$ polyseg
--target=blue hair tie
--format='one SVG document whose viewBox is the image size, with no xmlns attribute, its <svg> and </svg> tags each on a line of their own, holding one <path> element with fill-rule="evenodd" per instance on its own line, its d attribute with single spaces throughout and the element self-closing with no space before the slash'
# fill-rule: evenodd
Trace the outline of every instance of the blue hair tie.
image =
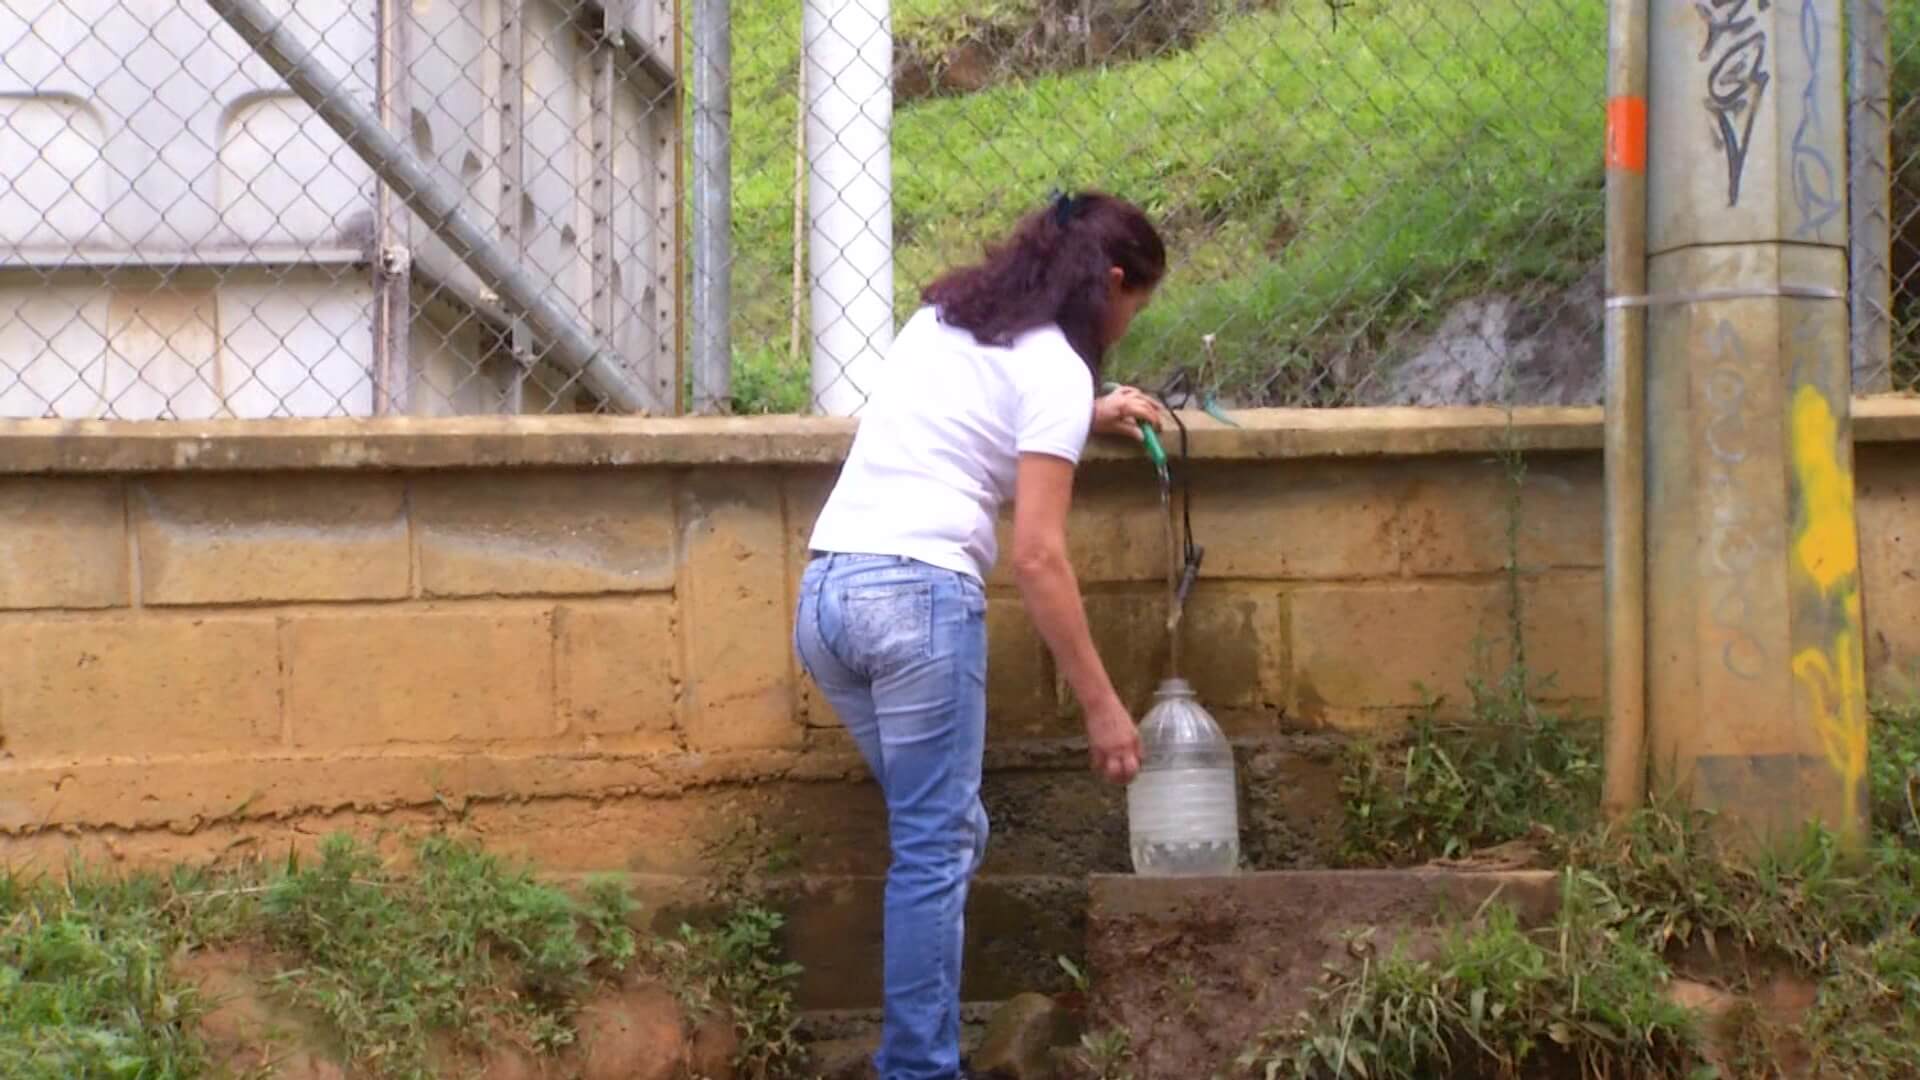
<svg viewBox="0 0 1920 1080">
<path fill-rule="evenodd" d="M 1066 228 L 1072 220 L 1078 199 L 1056 188 L 1052 194 L 1052 205 L 1051 210 L 1054 221 L 1061 228 Z"/>
</svg>

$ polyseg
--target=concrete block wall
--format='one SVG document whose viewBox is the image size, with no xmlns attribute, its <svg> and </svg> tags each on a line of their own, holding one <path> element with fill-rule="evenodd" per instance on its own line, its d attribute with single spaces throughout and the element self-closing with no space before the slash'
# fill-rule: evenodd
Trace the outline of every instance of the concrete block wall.
<svg viewBox="0 0 1920 1080">
<path fill-rule="evenodd" d="M 690 421 L 488 418 L 436 422 L 138 425 L 28 422 L 0 426 L 0 861 L 56 869 L 71 856 L 129 865 L 277 853 L 336 831 L 452 827 L 560 873 L 622 869 L 660 899 L 689 896 L 720 850 L 777 855 L 808 1006 L 865 1006 L 877 1001 L 878 895 L 887 855 L 881 806 L 850 743 L 798 673 L 787 641 L 807 532 L 851 435 L 846 423 L 790 419 Z M 1584 410 L 1525 411 L 1513 427 L 1527 464 L 1511 537 L 1504 415 L 1468 409 L 1248 413 L 1244 430 L 1195 430 L 1193 527 L 1208 556 L 1186 618 L 1185 672 L 1243 746 L 1248 854 L 1265 866 L 1314 864 L 1333 819 L 1338 736 L 1400 724 L 1431 693 L 1458 704 L 1475 669 L 1497 676 L 1508 653 L 1507 550 L 1517 548 L 1528 656 L 1545 698 L 1596 709 L 1603 689 L 1599 416 Z M 1074 707 L 1003 573 L 991 585 L 989 800 L 994 846 L 975 898 L 971 996 L 989 999 L 1056 976 L 1051 956 L 1079 951 L 1085 874 L 1127 866 L 1123 796 L 1087 776 Z M 1142 708 L 1166 665 L 1163 522 L 1147 467 L 1124 447 L 1099 447 L 1084 468 L 1069 530 L 1098 642 L 1129 700 Z M 1860 412 L 1859 493 L 1873 676 L 1882 691 L 1904 692 L 1906 663 L 1919 658 L 1920 406 L 1876 402 Z"/>
</svg>

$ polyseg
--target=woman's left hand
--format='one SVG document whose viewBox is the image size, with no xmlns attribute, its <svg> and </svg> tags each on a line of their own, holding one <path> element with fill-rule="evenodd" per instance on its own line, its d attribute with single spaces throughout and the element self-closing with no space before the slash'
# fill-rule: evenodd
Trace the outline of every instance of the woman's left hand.
<svg viewBox="0 0 1920 1080">
<path fill-rule="evenodd" d="M 1143 421 L 1158 432 L 1170 418 L 1165 409 L 1149 395 L 1135 388 L 1123 386 L 1095 400 L 1092 429 L 1095 433 L 1128 437 L 1139 442 L 1144 438 L 1138 426 Z"/>
</svg>

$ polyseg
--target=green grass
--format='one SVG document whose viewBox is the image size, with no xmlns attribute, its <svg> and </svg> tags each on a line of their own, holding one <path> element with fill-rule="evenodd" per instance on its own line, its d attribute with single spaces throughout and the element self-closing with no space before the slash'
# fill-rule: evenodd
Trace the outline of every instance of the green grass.
<svg viewBox="0 0 1920 1080">
<path fill-rule="evenodd" d="M 1871 852 L 1870 873 L 1888 886 L 1851 899 L 1857 908 L 1833 938 L 1813 943 L 1830 946 L 1830 972 L 1808 1024 L 1807 1039 L 1835 1076 L 1920 1075 L 1920 961 L 1920 808 L 1916 808 L 1916 788 L 1920 786 L 1920 701 L 1876 709 L 1870 751 L 1869 806 L 1878 842 Z"/>
<path fill-rule="evenodd" d="M 0 880 L 0 1075 L 27 1080 L 68 1080 L 72 1078 L 132 1078 L 166 1080 L 200 1076 L 207 1065 L 204 1049 L 189 1032 L 202 1003 L 172 975 L 169 962 L 183 931 L 165 908 L 182 883 L 147 877 L 110 881 L 83 874 L 58 887 L 11 878 Z"/>
<path fill-rule="evenodd" d="M 681 926 L 678 934 L 655 943 L 649 954 L 690 1015 L 696 1019 L 721 1012 L 731 1015 L 741 1045 L 734 1061 L 743 1078 L 778 1076 L 803 1053 L 796 1036 L 791 984 L 800 972 L 799 966 L 780 959 L 775 937 L 782 924 L 779 915 L 747 903 L 721 925 L 710 927 Z"/>
<path fill-rule="evenodd" d="M 1817 833 L 1786 854 L 1756 859 L 1720 846 L 1707 817 L 1654 807 L 1617 828 L 1598 829 L 1575 839 L 1563 877 L 1564 909 L 1547 927 L 1526 929 L 1497 904 L 1477 924 L 1451 928 L 1428 955 L 1398 952 L 1331 976 L 1309 1012 L 1267 1031 L 1238 1062 L 1247 1075 L 1282 1077 L 1366 1076 L 1402 1080 L 1433 1076 L 1539 1075 L 1707 1077 L 1714 1050 L 1734 1058 L 1735 1075 L 1752 1075 L 1782 1035 L 1828 1076 L 1914 1075 L 1920 1066 L 1920 964 L 1920 853 L 1894 839 L 1878 843 L 1864 859 L 1846 857 L 1828 836 Z M 1668 996 L 1670 983 L 1681 974 L 1740 993 L 1776 965 L 1816 984 L 1816 1005 L 1797 1030 L 1775 1031 L 1751 1009 L 1732 1014 L 1733 1036 L 1711 1041 L 1700 1019 Z"/>
<path fill-rule="evenodd" d="M 446 1032 L 475 1047 L 501 1037 L 544 1052 L 571 1043 L 570 1008 L 602 976 L 625 967 L 636 955 L 635 937 L 624 921 L 623 893 L 597 888 L 586 905 L 471 846 L 431 837 L 418 848 L 416 869 L 402 871 L 345 837 L 330 839 L 313 867 L 293 867 L 262 894 L 260 916 L 267 941 L 296 965 L 278 980 L 294 1002 L 316 1010 L 344 1035 L 354 1060 L 396 1077 L 432 1077 L 431 1035 Z"/>
<path fill-rule="evenodd" d="M 1403 743 L 1389 747 L 1362 742 L 1349 746 L 1342 784 L 1345 803 L 1342 857 L 1355 865 L 1408 865 L 1439 858 L 1456 858 L 1489 846 L 1540 835 L 1565 836 L 1591 825 L 1599 795 L 1600 759 L 1597 726 L 1535 708 L 1512 712 L 1499 706 L 1497 698 L 1477 693 L 1474 722 L 1447 727 L 1428 713 L 1417 718 Z"/>
<path fill-rule="evenodd" d="M 1920 938 L 1910 924 L 1895 927 L 1867 945 L 1845 945 L 1838 950 L 1833 963 L 1839 974 L 1824 987 L 1808 1025 L 1808 1041 L 1819 1049 L 1820 1060 L 1839 1076 L 1878 1076 L 1913 1075 L 1920 1070 L 1920 1010 L 1913 1004 L 1920 999 Z"/>
<path fill-rule="evenodd" d="M 965 259 L 1055 186 L 1098 186 L 1133 198 L 1167 224 L 1175 244 L 1176 272 L 1117 358 L 1120 374 L 1135 377 L 1199 359 L 1201 333 L 1216 333 L 1228 384 L 1246 387 L 1343 350 L 1377 350 L 1439 311 L 1450 299 L 1496 285 L 1567 280 L 1584 270 L 1600 252 L 1599 108 L 1605 53 L 1603 4 L 1422 0 L 1414 5 L 1358 5 L 1332 30 L 1322 5 L 1298 3 L 1229 18 L 1191 49 L 1151 60 L 1003 83 L 978 94 L 913 102 L 895 113 L 897 300 L 903 314 L 938 270 Z M 794 98 L 799 6 L 774 0 L 735 4 L 736 342 L 747 377 L 739 391 L 742 409 L 783 409 L 805 396 L 804 374 L 786 360 L 791 291 Z M 951 18 L 963 5 L 935 0 L 897 6 L 901 34 Z"/>
<path fill-rule="evenodd" d="M 1317 1014 L 1296 1027 L 1269 1032 L 1236 1063 L 1245 1073 L 1269 1078 L 1355 1076 L 1393 1080 L 1428 1080 L 1441 1076 L 1494 1076 L 1569 1075 L 1656 1078 L 1688 1076 L 1696 1037 L 1694 1017 L 1661 994 L 1664 966 L 1658 955 L 1626 934 L 1580 912 L 1577 892 L 1556 933 L 1542 934 L 1523 929 L 1509 909 L 1493 906 L 1479 927 L 1448 932 L 1430 958 L 1415 958 L 1396 950 L 1376 967 L 1369 962 L 1320 993 Z"/>
<path fill-rule="evenodd" d="M 740 1036 L 740 1076 L 781 1077 L 797 1059 L 790 987 L 798 969 L 778 957 L 779 916 L 749 904 L 734 908 L 711 926 L 687 926 L 668 938 L 637 935 L 630 927 L 635 904 L 618 881 L 592 881 L 579 896 L 538 881 L 529 871 L 468 844 L 437 836 L 422 840 L 401 865 L 346 837 L 329 838 L 313 865 L 258 866 L 217 874 L 182 870 L 171 876 L 111 877 L 77 869 L 63 881 L 0 879 L 0 1076 L 25 1080 L 166 1079 L 206 1076 L 213 1064 L 195 1023 L 209 1005 L 176 970 L 175 960 L 195 950 L 239 945 L 271 960 L 268 978 L 281 1003 L 322 1019 L 326 1035 L 364 1075 L 411 1079 L 440 1076 L 448 1046 L 481 1052 L 501 1041 L 537 1054 L 556 1053 L 574 1042 L 573 1017 L 581 1003 L 631 965 L 673 989 L 696 1017 L 723 1010 Z"/>
<path fill-rule="evenodd" d="M 1527 775 L 1541 764 L 1588 753 L 1552 726 L 1523 724 L 1510 749 L 1492 752 L 1473 742 L 1417 733 L 1394 786 L 1380 783 L 1387 771 L 1354 759 L 1348 771 L 1348 840 L 1368 859 L 1454 852 L 1534 833 L 1529 817 L 1571 824 L 1584 800 L 1586 826 L 1560 835 L 1551 854 L 1564 864 L 1562 913 L 1544 929 L 1528 930 L 1497 905 L 1471 925 L 1452 928 L 1429 954 L 1399 952 L 1332 974 L 1307 1014 L 1278 1022 L 1248 1049 L 1237 1065 L 1248 1076 L 1410 1078 L 1457 1075 L 1716 1076 L 1707 1064 L 1717 1057 L 1740 1075 L 1762 1075 L 1781 1038 L 1804 1055 L 1819 1076 L 1920 1075 L 1920 815 L 1910 794 L 1920 781 L 1920 705 L 1876 709 L 1869 799 L 1876 837 L 1864 851 L 1848 851 L 1817 828 L 1783 851 L 1754 856 L 1730 846 L 1707 815 L 1658 804 L 1613 827 L 1594 822 L 1590 792 L 1573 793 Z M 1781 1031 L 1751 1007 L 1735 1011 L 1717 1039 L 1667 995 L 1679 974 L 1740 992 L 1774 969 L 1793 972 L 1817 986 L 1816 1004 L 1796 1030 Z M 1488 806 L 1462 811 L 1463 793 Z M 1386 789 L 1396 812 L 1378 812 Z M 1475 764 L 1504 757 L 1500 768 Z"/>
</svg>

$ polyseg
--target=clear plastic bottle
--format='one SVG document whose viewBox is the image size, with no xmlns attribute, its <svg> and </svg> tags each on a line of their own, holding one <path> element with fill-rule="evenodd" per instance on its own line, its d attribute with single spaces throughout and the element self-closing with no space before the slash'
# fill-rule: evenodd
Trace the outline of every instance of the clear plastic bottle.
<svg viewBox="0 0 1920 1080">
<path fill-rule="evenodd" d="M 1197 700 L 1186 680 L 1174 678 L 1161 682 L 1152 707 L 1140 725 L 1142 768 L 1127 789 L 1131 856 L 1136 873 L 1154 876 L 1233 874 L 1238 868 L 1239 850 L 1236 777 L 1231 747 L 1217 724 Z"/>
</svg>

